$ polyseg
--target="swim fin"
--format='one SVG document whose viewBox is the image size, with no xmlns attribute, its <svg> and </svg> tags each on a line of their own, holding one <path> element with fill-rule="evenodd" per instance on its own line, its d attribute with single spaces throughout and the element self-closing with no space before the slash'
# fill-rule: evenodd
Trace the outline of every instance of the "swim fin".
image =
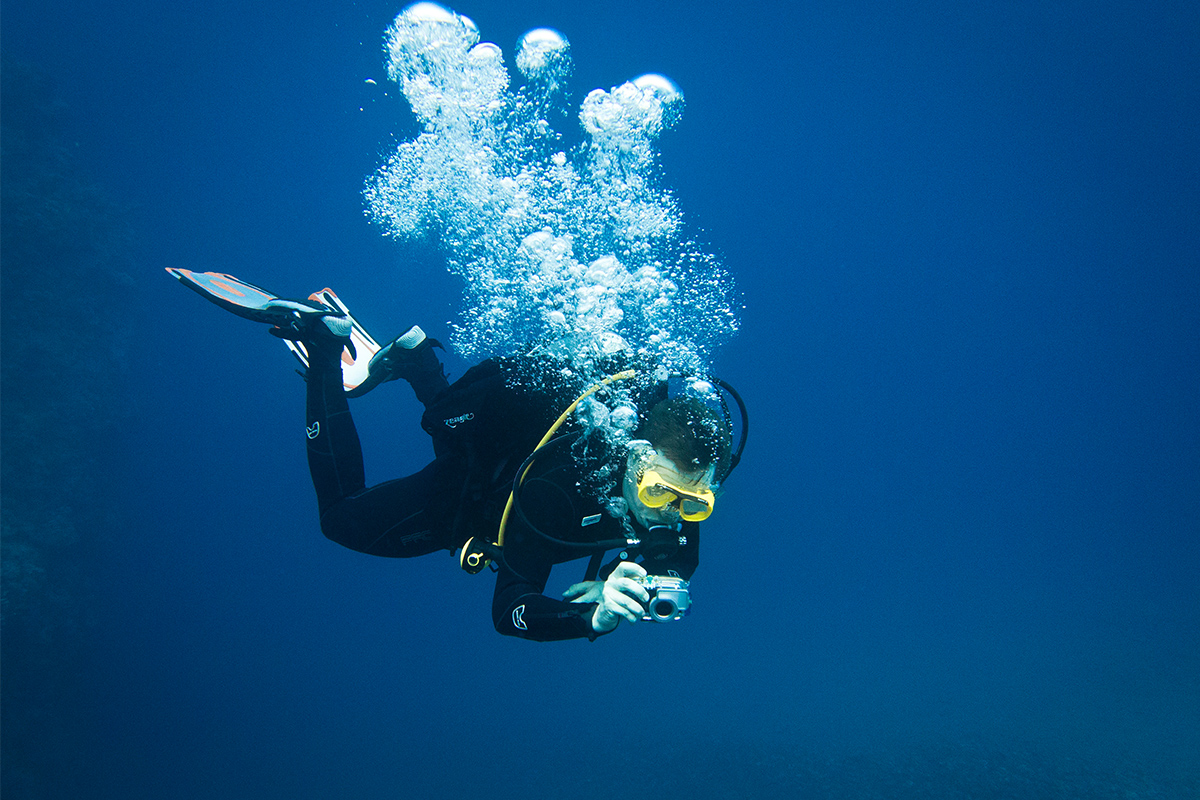
<svg viewBox="0 0 1200 800">
<path fill-rule="evenodd" d="M 209 301 L 243 318 L 276 326 L 286 326 L 294 322 L 306 305 L 312 308 L 313 313 L 326 313 L 348 317 L 351 323 L 350 344 L 343 349 L 341 361 L 344 389 L 356 396 L 363 394 L 376 384 L 371 384 L 359 391 L 355 391 L 367 381 L 370 361 L 382 347 L 351 314 L 346 306 L 331 289 L 326 288 L 309 296 L 308 301 L 289 301 L 285 304 L 271 302 L 282 299 L 261 288 L 227 274 L 212 272 L 199 273 L 184 269 L 166 268 L 168 273 Z M 308 355 L 303 343 L 286 339 L 284 343 L 302 365 L 308 367 Z"/>
<path fill-rule="evenodd" d="M 198 273 L 186 269 L 166 268 L 166 271 L 186 286 L 211 302 L 239 316 L 253 321 L 274 324 L 285 321 L 288 313 L 285 309 L 271 308 L 268 302 L 278 299 L 277 295 L 229 275 L 215 272 Z"/>
</svg>

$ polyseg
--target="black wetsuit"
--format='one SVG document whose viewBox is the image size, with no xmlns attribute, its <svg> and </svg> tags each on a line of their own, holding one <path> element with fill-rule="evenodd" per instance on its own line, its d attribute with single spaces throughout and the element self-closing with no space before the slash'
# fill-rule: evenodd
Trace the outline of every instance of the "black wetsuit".
<svg viewBox="0 0 1200 800">
<path fill-rule="evenodd" d="M 363 553 L 389 557 L 411 557 L 460 548 L 471 534 L 494 540 L 515 472 L 565 404 L 548 403 L 535 392 L 524 392 L 507 385 L 499 362 L 488 361 L 474 368 L 450 388 L 430 347 L 425 349 L 422 364 L 405 375 L 427 409 L 422 425 L 434 436 L 435 460 L 413 475 L 366 488 L 361 447 L 342 386 L 340 366 L 334 358 L 314 357 L 308 373 L 307 404 L 308 461 L 317 495 L 322 532 L 331 540 Z M 597 637 L 591 626 L 595 603 L 573 603 L 542 595 L 553 565 L 590 556 L 588 550 L 549 541 L 539 531 L 561 541 L 582 543 L 625 538 L 624 520 L 613 518 L 587 490 L 577 446 L 556 447 L 534 461 L 521 488 L 521 514 L 510 515 L 492 606 L 493 625 L 502 634 L 542 641 Z M 698 524 L 684 522 L 677 531 L 679 546 L 674 553 L 645 566 L 649 572 L 690 578 L 698 562 Z M 597 576 L 603 578 L 620 560 L 639 560 L 637 549 L 626 549 Z M 502 426 L 514 426 L 521 434 L 494 435 Z M 488 444 L 499 441 L 515 452 L 501 452 Z M 619 467 L 611 474 L 620 488 L 622 475 Z"/>
</svg>

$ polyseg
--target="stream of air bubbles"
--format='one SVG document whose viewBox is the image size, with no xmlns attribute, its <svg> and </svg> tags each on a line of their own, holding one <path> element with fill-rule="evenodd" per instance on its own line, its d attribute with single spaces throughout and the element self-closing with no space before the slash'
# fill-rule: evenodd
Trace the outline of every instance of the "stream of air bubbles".
<svg viewBox="0 0 1200 800">
<path fill-rule="evenodd" d="M 585 136 L 571 148 L 556 127 L 565 120 L 572 63 L 569 41 L 559 32 L 545 28 L 528 31 L 516 44 L 515 65 L 521 79 L 512 81 L 498 45 L 482 41 L 473 21 L 432 2 L 405 7 L 385 34 L 389 78 L 397 83 L 424 129 L 414 140 L 402 142 L 368 180 L 364 191 L 369 219 L 397 240 L 433 237 L 464 286 L 464 300 L 449 344 L 467 360 L 526 352 L 533 344 L 585 373 L 597 357 L 625 349 L 674 371 L 705 374 L 713 348 L 730 338 L 739 327 L 732 281 L 717 257 L 688 237 L 678 203 L 663 181 L 654 144 L 662 132 L 680 121 L 684 95 L 668 77 L 650 73 L 605 91 L 595 88 L 583 100 L 577 115 Z"/>
</svg>

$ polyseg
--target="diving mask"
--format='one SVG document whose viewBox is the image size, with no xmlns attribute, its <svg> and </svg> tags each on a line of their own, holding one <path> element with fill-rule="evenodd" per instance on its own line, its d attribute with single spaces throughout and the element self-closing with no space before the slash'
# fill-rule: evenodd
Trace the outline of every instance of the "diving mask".
<svg viewBox="0 0 1200 800">
<path fill-rule="evenodd" d="M 637 498 L 645 506 L 656 509 L 670 505 L 676 508 L 681 518 L 686 521 L 699 522 L 709 517 L 713 510 L 716 495 L 709 488 L 685 488 L 667 480 L 658 471 L 648 468 L 638 470 L 637 491 Z"/>
</svg>

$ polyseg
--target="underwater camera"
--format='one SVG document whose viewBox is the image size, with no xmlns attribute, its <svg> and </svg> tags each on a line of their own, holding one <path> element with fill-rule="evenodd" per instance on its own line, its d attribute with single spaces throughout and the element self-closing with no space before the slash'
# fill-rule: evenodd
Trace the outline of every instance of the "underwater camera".
<svg viewBox="0 0 1200 800">
<path fill-rule="evenodd" d="M 641 619 L 645 621 L 665 622 L 680 619 L 690 613 L 690 595 L 687 581 L 676 577 L 651 575 L 639 581 L 649 594 L 649 599 L 646 604 L 646 612 Z"/>
</svg>

